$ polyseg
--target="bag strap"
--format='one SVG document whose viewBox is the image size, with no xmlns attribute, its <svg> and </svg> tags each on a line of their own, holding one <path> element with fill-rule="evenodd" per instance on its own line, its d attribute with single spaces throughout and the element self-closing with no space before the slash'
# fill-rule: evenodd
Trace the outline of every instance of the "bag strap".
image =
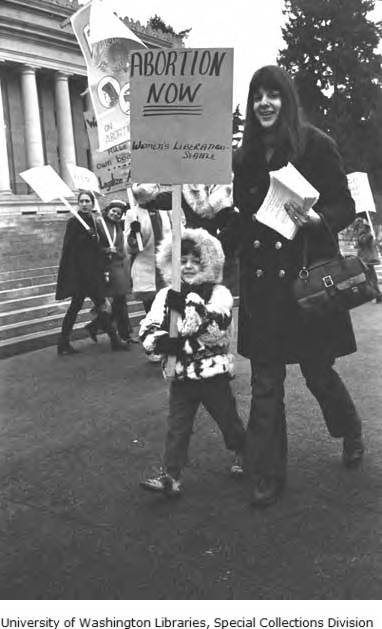
<svg viewBox="0 0 382 629">
<path fill-rule="evenodd" d="M 326 219 L 322 213 L 319 213 L 320 218 L 323 225 L 326 229 L 330 237 L 335 249 L 337 255 L 342 256 L 337 239 L 335 237 Z M 309 239 L 308 234 L 305 231 L 303 241 L 303 250 L 302 261 L 303 269 L 307 269 L 309 261 L 308 258 L 308 243 Z"/>
</svg>

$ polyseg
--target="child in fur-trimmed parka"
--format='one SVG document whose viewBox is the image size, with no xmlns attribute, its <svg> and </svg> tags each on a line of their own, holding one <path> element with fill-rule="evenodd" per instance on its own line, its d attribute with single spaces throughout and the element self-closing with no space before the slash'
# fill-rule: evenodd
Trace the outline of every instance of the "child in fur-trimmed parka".
<svg viewBox="0 0 382 629">
<path fill-rule="evenodd" d="M 224 260 L 223 250 L 219 241 L 202 228 L 194 229 L 185 228 L 182 233 L 181 246 L 181 291 L 175 291 L 167 286 L 159 291 L 155 298 L 150 311 L 142 322 L 139 334 L 147 353 L 162 354 L 164 366 L 169 355 L 175 356 L 175 377 L 170 383 L 168 426 L 165 447 L 163 472 L 157 477 L 147 479 L 141 483 L 143 488 L 178 496 L 181 492 L 180 475 L 186 463 L 188 449 L 194 421 L 200 402 L 204 405 L 220 428 L 227 448 L 235 452 L 235 459 L 231 471 L 234 475 L 242 473 L 241 454 L 244 444 L 244 428 L 237 411 L 236 404 L 230 385 L 233 374 L 233 358 L 229 350 L 232 320 L 233 299 L 229 290 L 221 284 Z M 167 285 L 171 283 L 172 235 L 162 240 L 157 253 L 157 264 Z M 169 337 L 170 310 L 178 311 L 178 338 Z"/>
</svg>

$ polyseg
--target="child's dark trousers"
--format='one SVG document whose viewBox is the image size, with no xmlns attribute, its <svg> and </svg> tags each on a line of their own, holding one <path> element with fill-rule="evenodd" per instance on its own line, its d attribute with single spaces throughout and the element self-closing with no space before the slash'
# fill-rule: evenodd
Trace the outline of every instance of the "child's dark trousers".
<svg viewBox="0 0 382 629">
<path fill-rule="evenodd" d="M 177 479 L 186 463 L 189 444 L 192 432 L 194 420 L 200 403 L 204 406 L 218 425 L 223 435 L 226 447 L 230 450 L 240 453 L 244 447 L 245 433 L 243 425 L 237 411 L 235 399 L 232 392 L 228 375 L 219 375 L 214 377 L 202 380 L 193 380 L 175 381 L 170 384 L 170 392 L 168 426 L 165 446 L 164 465 L 166 472 Z"/>
</svg>

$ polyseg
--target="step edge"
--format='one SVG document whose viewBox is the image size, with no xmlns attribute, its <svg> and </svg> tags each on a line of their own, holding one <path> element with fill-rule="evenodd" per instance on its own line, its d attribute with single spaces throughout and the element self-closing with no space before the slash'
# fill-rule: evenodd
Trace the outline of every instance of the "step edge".
<svg viewBox="0 0 382 629">
<path fill-rule="evenodd" d="M 4 347 L 8 347 L 12 345 L 16 345 L 32 340 L 56 335 L 61 332 L 61 328 L 57 327 L 44 331 L 40 331 L 25 335 L 22 335 L 8 339 L 0 340 L 0 348 Z M 133 314 L 129 319 L 134 319 L 143 318 L 147 314 L 143 311 L 138 312 Z M 83 323 L 79 323 L 74 326 L 73 330 L 77 330 L 83 328 Z"/>
</svg>

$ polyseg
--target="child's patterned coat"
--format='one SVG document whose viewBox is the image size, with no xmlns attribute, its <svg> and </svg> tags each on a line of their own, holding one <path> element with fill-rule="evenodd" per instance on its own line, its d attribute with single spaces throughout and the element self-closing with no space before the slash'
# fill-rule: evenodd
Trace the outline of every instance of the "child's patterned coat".
<svg viewBox="0 0 382 629">
<path fill-rule="evenodd" d="M 223 373 L 233 377 L 233 358 L 229 350 L 232 328 L 232 317 L 233 299 L 229 290 L 220 284 L 224 260 L 224 255 L 219 241 L 202 229 L 184 229 L 181 237 L 193 240 L 201 254 L 201 271 L 185 292 L 185 305 L 184 314 L 179 316 L 178 321 L 179 347 L 176 358 L 175 379 L 180 380 L 188 379 L 195 380 L 206 379 Z M 157 353 L 156 344 L 159 338 L 169 334 L 169 310 L 166 302 L 169 288 L 165 287 L 158 292 L 150 311 L 141 323 L 139 334 L 146 353 Z M 157 254 L 157 263 L 167 285 L 171 280 L 171 262 L 172 246 L 171 235 L 162 241 Z"/>
</svg>

